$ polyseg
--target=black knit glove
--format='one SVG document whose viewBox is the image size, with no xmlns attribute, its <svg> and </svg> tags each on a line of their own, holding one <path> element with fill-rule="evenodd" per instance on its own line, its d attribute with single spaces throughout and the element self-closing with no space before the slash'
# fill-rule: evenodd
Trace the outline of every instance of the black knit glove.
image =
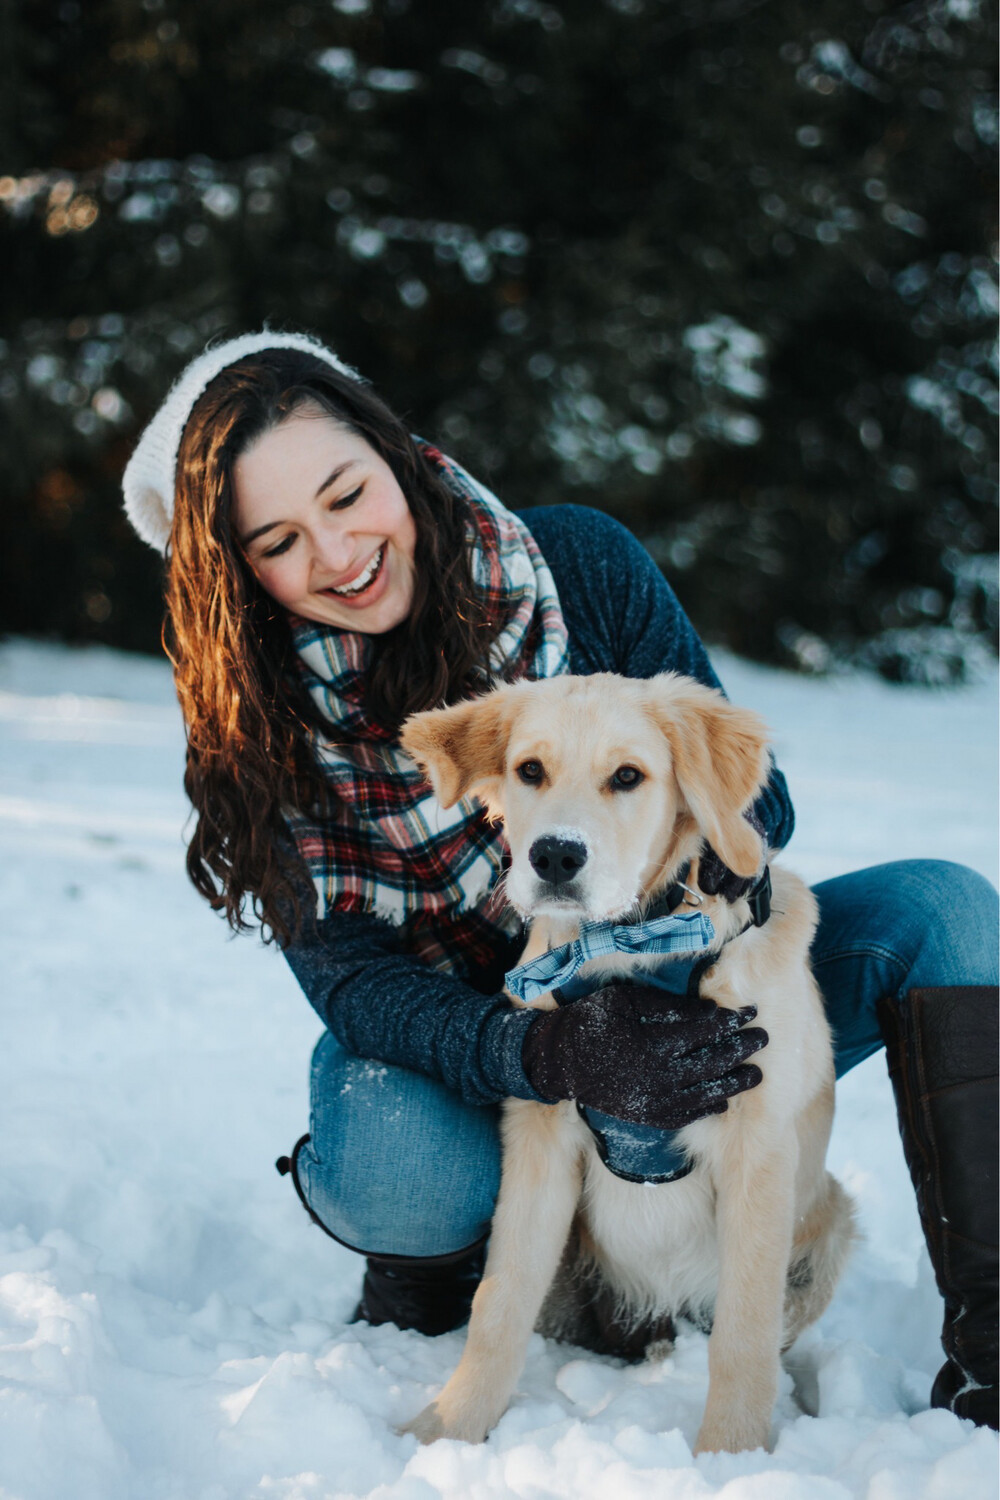
<svg viewBox="0 0 1000 1500">
<path fill-rule="evenodd" d="M 551 1102 L 574 1099 L 621 1120 L 675 1129 L 728 1108 L 728 1098 L 759 1084 L 762 1074 L 747 1058 L 767 1044 L 768 1036 L 762 1028 L 739 1029 L 757 1014 L 753 1005 L 736 1012 L 725 1010 L 708 1000 L 677 997 L 652 986 L 612 984 L 568 1006 L 540 1014 L 526 1032 L 521 1058 L 529 1081 L 539 1094 Z"/>
<path fill-rule="evenodd" d="M 734 903 L 746 895 L 756 882 L 758 876 L 740 877 L 728 868 L 710 845 L 706 844 L 699 858 L 697 882 L 704 894 L 720 896 L 729 903 Z M 742 816 L 761 837 L 762 845 L 766 845 L 766 830 L 754 811 L 750 809 Z M 762 847 L 761 860 L 762 865 L 766 849 Z"/>
</svg>

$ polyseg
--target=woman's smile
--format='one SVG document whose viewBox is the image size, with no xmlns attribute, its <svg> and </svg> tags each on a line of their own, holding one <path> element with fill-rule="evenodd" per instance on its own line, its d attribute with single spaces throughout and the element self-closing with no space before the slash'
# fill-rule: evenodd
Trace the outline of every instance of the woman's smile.
<svg viewBox="0 0 1000 1500">
<path fill-rule="evenodd" d="M 234 524 L 249 564 L 264 589 L 289 611 L 321 623 L 378 635 L 392 629 L 408 616 L 412 602 L 416 528 L 402 491 L 390 467 L 366 441 L 315 404 L 302 407 L 251 444 L 236 461 L 233 470 Z"/>
<path fill-rule="evenodd" d="M 373 583 L 382 576 L 382 564 L 386 555 L 386 545 L 382 544 L 360 571 L 352 575 L 348 582 L 341 585 L 331 585 L 323 592 L 329 592 L 345 598 L 354 599 L 364 593 L 370 594 Z"/>
</svg>

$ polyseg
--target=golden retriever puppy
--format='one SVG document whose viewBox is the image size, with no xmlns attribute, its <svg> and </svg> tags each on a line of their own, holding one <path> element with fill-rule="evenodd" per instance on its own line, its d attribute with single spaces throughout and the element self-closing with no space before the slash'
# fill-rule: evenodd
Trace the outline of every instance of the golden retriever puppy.
<svg viewBox="0 0 1000 1500">
<path fill-rule="evenodd" d="M 483 1281 L 474 1300 L 464 1357 L 441 1393 L 407 1428 L 425 1443 L 442 1436 L 481 1442 L 509 1403 L 544 1302 L 558 1303 L 575 1256 L 613 1297 L 620 1318 L 633 1323 L 683 1313 L 710 1325 L 708 1399 L 695 1450 L 742 1450 L 767 1444 L 782 1350 L 825 1309 L 854 1236 L 850 1200 L 823 1166 L 832 1121 L 834 1076 L 829 1031 L 807 956 L 816 918 L 814 898 L 798 877 L 774 866 L 772 916 L 761 926 L 750 926 L 748 902 L 706 897 L 697 906 L 697 860 L 706 842 L 739 876 L 755 876 L 761 863 L 761 840 L 743 817 L 768 775 L 767 735 L 760 719 L 693 681 L 670 673 L 645 681 L 598 674 L 508 685 L 478 700 L 416 715 L 405 725 L 401 743 L 429 777 L 442 805 L 475 793 L 504 824 L 511 855 L 505 896 L 531 924 L 526 959 L 574 939 L 581 923 L 639 915 L 688 868 L 684 913 L 700 909 L 715 927 L 700 993 L 730 1010 L 754 1003 L 770 1043 L 754 1056 L 764 1081 L 729 1101 L 728 1111 L 687 1124 L 678 1134 L 693 1168 L 681 1179 L 650 1187 L 621 1179 L 603 1165 L 593 1136 L 572 1101 L 550 1105 L 511 1099 L 504 1104 L 502 1178 Z M 545 839 L 575 850 L 572 877 L 556 885 L 536 868 Z M 602 983 L 669 960 L 617 954 L 588 964 Z M 553 1008 L 552 995 L 541 995 L 537 1008 Z"/>
</svg>

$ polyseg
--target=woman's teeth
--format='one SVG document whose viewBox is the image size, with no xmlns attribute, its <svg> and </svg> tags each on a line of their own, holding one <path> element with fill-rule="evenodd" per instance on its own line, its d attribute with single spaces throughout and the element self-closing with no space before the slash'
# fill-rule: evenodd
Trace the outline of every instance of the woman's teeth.
<svg viewBox="0 0 1000 1500">
<path fill-rule="evenodd" d="M 343 596 L 350 596 L 361 592 L 369 585 L 378 571 L 384 554 L 385 543 L 374 555 L 365 569 L 350 584 L 340 587 L 331 587 L 329 592 Z"/>
</svg>

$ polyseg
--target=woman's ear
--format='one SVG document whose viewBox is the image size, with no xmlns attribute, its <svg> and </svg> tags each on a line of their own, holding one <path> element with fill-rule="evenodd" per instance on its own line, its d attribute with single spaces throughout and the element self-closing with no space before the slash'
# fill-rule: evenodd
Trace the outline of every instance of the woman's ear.
<svg viewBox="0 0 1000 1500">
<path fill-rule="evenodd" d="M 742 817 L 769 776 L 768 732 L 759 715 L 729 703 L 720 692 L 670 672 L 649 680 L 648 707 L 670 745 L 678 787 L 702 834 L 729 869 L 746 879 L 758 873 L 761 862 L 761 838 Z"/>
<path fill-rule="evenodd" d="M 426 773 L 442 806 L 448 808 L 474 789 L 486 801 L 491 801 L 489 793 L 497 790 L 502 776 L 511 715 L 505 689 L 501 688 L 485 696 L 441 709 L 424 711 L 411 716 L 404 724 L 400 736 L 402 747 Z"/>
</svg>

